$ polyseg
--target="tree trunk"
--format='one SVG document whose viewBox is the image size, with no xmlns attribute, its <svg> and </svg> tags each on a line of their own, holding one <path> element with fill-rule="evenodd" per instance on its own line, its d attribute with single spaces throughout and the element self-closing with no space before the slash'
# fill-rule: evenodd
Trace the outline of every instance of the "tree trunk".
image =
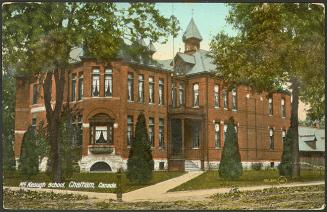
<svg viewBox="0 0 327 212">
<path fill-rule="evenodd" d="M 296 79 L 292 79 L 291 82 L 292 95 L 292 99 L 291 108 L 292 106 L 291 113 L 291 125 L 289 130 L 291 131 L 292 139 L 292 178 L 295 178 L 300 177 L 300 173 L 299 154 L 299 140 L 298 123 L 299 125 L 298 116 L 299 96 L 299 81 Z"/>
<path fill-rule="evenodd" d="M 60 148 L 59 139 L 59 127 L 61 116 L 61 112 L 63 103 L 64 81 L 64 69 L 60 69 L 57 64 L 55 71 L 47 73 L 43 84 L 44 96 L 44 100 L 46 111 L 46 115 L 48 126 L 48 133 L 50 148 L 50 159 L 49 157 L 50 165 L 49 163 L 51 173 L 52 181 L 55 182 L 61 182 L 61 170 L 60 155 L 59 146 Z M 52 95 L 52 79 L 53 75 L 56 89 L 55 98 L 55 106 L 53 110 L 51 105 Z"/>
</svg>

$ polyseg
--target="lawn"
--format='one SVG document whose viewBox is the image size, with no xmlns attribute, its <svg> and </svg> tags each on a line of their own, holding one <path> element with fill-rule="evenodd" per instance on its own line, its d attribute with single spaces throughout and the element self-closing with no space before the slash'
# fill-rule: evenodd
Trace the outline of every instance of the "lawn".
<svg viewBox="0 0 327 212">
<path fill-rule="evenodd" d="M 317 185 L 315 186 L 303 186 L 287 188 L 272 188 L 254 191 L 234 192 L 220 194 L 216 194 L 205 200 L 197 201 L 193 200 L 187 201 L 157 202 L 149 202 L 151 201 L 129 203 L 124 201 L 120 203 L 112 200 L 102 201 L 96 201 L 85 196 L 68 194 L 59 194 L 24 190 L 12 191 L 5 188 L 3 198 L 4 208 L 11 209 L 83 209 L 130 210 L 217 210 L 247 210 L 251 209 L 262 210 L 267 209 L 271 210 L 288 209 L 320 209 L 325 202 L 325 185 Z"/>
<path fill-rule="evenodd" d="M 247 186 L 269 184 L 277 184 L 277 178 L 279 177 L 278 170 L 274 169 L 269 169 L 267 170 L 244 170 L 242 176 L 237 180 L 226 180 L 220 177 L 217 170 L 215 171 L 208 171 L 193 179 L 173 189 L 169 190 L 170 191 L 195 190 L 200 189 L 206 189 L 226 187 L 235 186 Z M 308 181 L 325 180 L 323 172 L 307 170 L 301 170 L 301 177 L 298 179 L 288 179 L 288 182 L 303 182 Z"/>
<path fill-rule="evenodd" d="M 95 192 L 115 192 L 115 188 L 98 188 L 97 186 L 100 182 L 105 183 L 111 184 L 112 183 L 116 183 L 116 173 L 74 173 L 73 176 L 65 180 L 65 189 L 70 190 L 92 191 Z M 178 172 L 158 171 L 153 172 L 153 178 L 148 184 L 142 185 L 137 185 L 130 183 L 125 174 L 122 175 L 122 187 L 123 193 L 138 189 L 147 186 L 161 182 L 181 175 L 186 172 Z M 28 181 L 29 182 L 40 182 L 38 183 L 44 182 L 48 183 L 51 182 L 50 178 L 44 173 L 40 173 L 28 179 L 25 178 L 17 172 L 14 172 L 9 174 L 5 174 L 3 182 L 3 186 L 15 186 L 15 187 L 19 186 L 20 182 Z M 69 181 L 82 182 L 94 182 L 96 186 L 94 189 L 90 188 L 81 188 L 77 189 L 73 188 L 68 188 Z"/>
</svg>

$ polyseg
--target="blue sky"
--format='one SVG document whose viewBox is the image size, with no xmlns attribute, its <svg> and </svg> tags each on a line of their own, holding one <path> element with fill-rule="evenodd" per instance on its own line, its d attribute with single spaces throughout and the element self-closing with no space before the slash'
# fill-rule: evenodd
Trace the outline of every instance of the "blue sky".
<svg viewBox="0 0 327 212">
<path fill-rule="evenodd" d="M 228 13 L 228 8 L 226 4 L 222 3 L 157 3 L 156 6 L 163 15 L 168 17 L 173 14 L 172 7 L 174 10 L 174 14 L 177 18 L 179 20 L 181 29 L 178 36 L 175 39 L 175 53 L 180 49 L 184 52 L 184 44 L 182 40 L 182 36 L 192 17 L 192 9 L 193 11 L 193 17 L 196 24 L 204 40 L 201 43 L 201 49 L 209 50 L 209 45 L 210 41 L 219 31 L 223 30 L 230 34 L 234 34 L 235 32 L 230 25 L 226 24 L 225 18 Z M 157 48 L 157 52 L 155 53 L 154 58 L 159 59 L 167 59 L 172 58 L 173 54 L 172 41 L 171 37 L 166 44 L 162 44 L 156 43 L 155 46 Z"/>
<path fill-rule="evenodd" d="M 203 38 L 200 48 L 202 49 L 209 50 L 209 45 L 210 41 L 216 34 L 222 30 L 230 34 L 234 34 L 235 32 L 230 25 L 227 25 L 225 19 L 228 13 L 228 8 L 226 4 L 222 3 L 156 3 L 156 8 L 158 8 L 161 14 L 169 18 L 173 13 L 172 7 L 174 7 L 174 14 L 177 18 L 179 20 L 181 29 L 178 36 L 174 40 L 175 46 L 174 50 L 175 54 L 179 49 L 184 52 L 184 44 L 182 40 L 182 36 L 192 17 L 192 9 L 193 11 L 193 18 Z M 154 43 L 157 51 L 154 55 L 154 59 L 169 59 L 173 58 L 173 47 L 172 36 L 166 44 Z M 118 7 L 123 7 L 129 5 L 126 3 L 118 3 Z"/>
</svg>

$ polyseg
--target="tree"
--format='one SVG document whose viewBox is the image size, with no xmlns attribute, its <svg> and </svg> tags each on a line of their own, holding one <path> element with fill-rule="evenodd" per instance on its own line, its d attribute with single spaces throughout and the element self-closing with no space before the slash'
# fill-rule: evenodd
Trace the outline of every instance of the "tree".
<svg viewBox="0 0 327 212">
<path fill-rule="evenodd" d="M 290 130 L 288 130 L 285 138 L 283 142 L 283 151 L 282 155 L 281 162 L 278 167 L 279 173 L 282 176 L 288 176 L 288 177 L 292 176 L 292 146 L 291 146 L 293 138 Z"/>
<path fill-rule="evenodd" d="M 127 177 L 131 182 L 139 184 L 143 184 L 149 182 L 152 178 L 152 172 L 154 168 L 154 163 L 151 150 L 151 145 L 149 141 L 146 122 L 144 114 L 140 112 L 137 122 L 135 132 L 135 137 L 130 149 L 129 156 L 127 163 Z"/>
<path fill-rule="evenodd" d="M 21 153 L 19 161 L 19 171 L 28 178 L 32 176 L 37 174 L 39 170 L 39 160 L 38 156 L 36 149 L 37 148 L 35 136 L 35 129 L 32 128 L 32 126 L 29 126 L 27 131 L 24 133 L 23 140 L 21 148 Z"/>
<path fill-rule="evenodd" d="M 232 180 L 237 179 L 241 176 L 243 171 L 240 154 L 239 149 L 237 136 L 234 121 L 232 117 L 231 117 L 227 123 L 227 129 L 225 141 L 219 166 L 219 176 L 224 178 L 226 179 L 230 179 Z"/>
<path fill-rule="evenodd" d="M 221 31 L 211 42 L 210 47 L 213 59 L 217 65 L 217 69 L 218 75 L 222 76 L 230 85 L 245 83 L 251 87 L 255 92 L 267 91 L 268 93 L 279 89 L 284 86 L 289 86 L 292 92 L 291 115 L 291 123 L 290 130 L 293 136 L 292 145 L 292 162 L 293 166 L 292 177 L 300 176 L 298 137 L 298 112 L 299 98 L 310 104 L 312 110 L 317 116 L 321 116 L 324 109 L 324 52 L 325 48 L 324 35 L 324 16 L 322 7 L 308 3 L 294 4 L 267 3 L 253 4 L 240 4 L 229 4 L 231 8 L 226 21 L 239 31 L 236 36 L 230 36 Z"/>
<path fill-rule="evenodd" d="M 3 134 L 2 132 L 3 162 L 3 168 L 4 172 L 11 171 L 15 169 L 15 161 L 13 149 L 14 134 L 15 122 L 14 124 L 15 108 L 15 87 L 16 89 L 14 78 L 12 73 L 8 73 L 4 72 L 2 78 L 2 91 L 3 96 L 2 101 L 3 110 L 2 115 L 2 126 Z"/>
<path fill-rule="evenodd" d="M 44 96 L 50 152 L 50 164 L 53 182 L 61 182 L 59 143 L 58 137 L 61 113 L 63 105 L 63 95 L 65 88 L 65 77 L 71 61 L 70 54 L 73 49 L 83 46 L 87 55 L 93 57 L 99 61 L 104 61 L 115 57 L 125 40 L 134 43 L 140 38 L 150 38 L 154 43 L 173 32 L 171 27 L 174 17 L 166 18 L 160 15 L 154 4 L 146 3 L 132 3 L 126 8 L 120 8 L 114 3 L 83 3 L 77 2 L 55 3 L 49 2 L 45 3 L 13 3 L 3 5 L 3 64 L 6 69 L 13 68 L 21 74 L 36 80 L 42 85 Z M 55 85 L 55 94 L 51 92 L 53 81 Z M 51 100 L 55 100 L 54 106 L 51 105 Z"/>
</svg>

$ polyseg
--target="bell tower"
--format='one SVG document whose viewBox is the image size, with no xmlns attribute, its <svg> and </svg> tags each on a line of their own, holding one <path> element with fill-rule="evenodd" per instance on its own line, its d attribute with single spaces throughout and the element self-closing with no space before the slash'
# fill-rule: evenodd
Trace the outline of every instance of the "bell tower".
<svg viewBox="0 0 327 212">
<path fill-rule="evenodd" d="M 200 50 L 200 42 L 202 41 L 202 37 L 195 23 L 193 18 L 192 18 L 186 29 L 186 30 L 183 35 L 183 41 L 185 44 L 184 54 L 185 53 L 192 54 L 198 50 L 199 48 Z"/>
</svg>

